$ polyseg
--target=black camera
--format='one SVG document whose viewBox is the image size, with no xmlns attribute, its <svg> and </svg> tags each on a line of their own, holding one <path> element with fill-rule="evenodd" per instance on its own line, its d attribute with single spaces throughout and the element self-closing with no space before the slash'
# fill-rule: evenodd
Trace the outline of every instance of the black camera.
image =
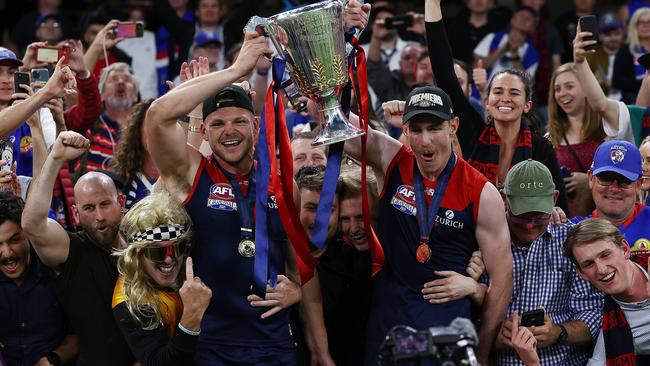
<svg viewBox="0 0 650 366">
<path fill-rule="evenodd" d="M 383 366 L 396 365 L 405 365 L 416 363 L 421 360 L 430 360 L 441 366 L 478 366 L 478 362 L 473 349 L 477 344 L 475 331 L 469 320 L 457 318 L 449 327 L 434 327 L 424 330 L 416 330 L 408 326 L 400 325 L 393 327 L 389 332 L 380 349 L 379 364 Z"/>
</svg>

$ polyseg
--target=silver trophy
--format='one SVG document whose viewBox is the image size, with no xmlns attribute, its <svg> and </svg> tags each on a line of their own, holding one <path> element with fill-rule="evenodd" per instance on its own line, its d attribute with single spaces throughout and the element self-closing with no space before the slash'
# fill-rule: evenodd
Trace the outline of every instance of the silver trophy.
<svg viewBox="0 0 650 366">
<path fill-rule="evenodd" d="M 244 30 L 246 32 L 260 31 L 270 38 L 279 56 L 285 60 L 288 73 L 302 95 L 306 96 L 318 104 L 322 130 L 312 142 L 312 146 L 327 145 L 364 135 L 364 131 L 350 124 L 341 109 L 339 101 L 341 93 L 349 78 L 347 65 L 345 40 L 343 26 L 343 3 L 338 0 L 330 0 L 302 7 L 266 18 L 254 17 L 250 19 Z"/>
</svg>

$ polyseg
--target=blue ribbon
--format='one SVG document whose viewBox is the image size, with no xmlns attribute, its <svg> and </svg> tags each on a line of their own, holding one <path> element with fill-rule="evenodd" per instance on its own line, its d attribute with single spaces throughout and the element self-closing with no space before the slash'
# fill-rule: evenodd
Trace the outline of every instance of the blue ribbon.
<svg viewBox="0 0 650 366">
<path fill-rule="evenodd" d="M 258 165 L 255 173 L 256 177 L 256 206 L 255 215 L 256 219 L 255 232 L 255 247 L 253 289 L 253 293 L 262 298 L 265 298 L 268 275 L 268 258 L 269 250 L 268 227 L 267 211 L 268 201 L 268 190 L 270 178 L 270 163 L 266 133 L 265 111 L 263 110 L 260 125 L 260 132 L 256 149 L 258 153 Z M 273 286 L 275 279 L 271 278 Z"/>
<path fill-rule="evenodd" d="M 416 160 L 414 163 L 413 173 L 414 179 L 414 186 L 417 210 L 416 211 L 420 233 L 420 239 L 422 244 L 428 244 L 429 240 L 429 235 L 433 227 L 436 215 L 441 203 L 442 198 L 445 192 L 451 173 L 456 162 L 456 155 L 452 152 L 445 167 L 439 177 L 431 203 L 427 209 L 427 205 L 425 196 L 423 180 Z"/>
</svg>

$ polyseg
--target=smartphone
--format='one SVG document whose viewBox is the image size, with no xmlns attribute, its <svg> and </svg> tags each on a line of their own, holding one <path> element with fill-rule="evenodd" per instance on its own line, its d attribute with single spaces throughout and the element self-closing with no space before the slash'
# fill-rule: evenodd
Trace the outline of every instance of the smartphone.
<svg viewBox="0 0 650 366">
<path fill-rule="evenodd" d="M 0 142 L 1 160 L 7 161 L 5 162 L 7 163 L 0 167 L 0 170 L 6 171 L 11 170 L 13 163 L 13 144 L 10 140 L 6 139 L 2 139 Z"/>
<path fill-rule="evenodd" d="M 568 167 L 564 166 L 561 166 L 560 168 L 562 176 L 565 178 L 570 177 L 572 175 L 571 171 Z"/>
<path fill-rule="evenodd" d="M 545 313 L 544 308 L 540 308 L 535 310 L 524 312 L 521 316 L 521 325 L 525 327 L 538 326 L 543 326 Z"/>
<path fill-rule="evenodd" d="M 28 93 L 28 91 L 20 86 L 22 84 L 30 86 L 30 74 L 25 72 L 16 72 L 14 75 L 14 83 L 15 89 L 14 89 L 16 93 Z"/>
<path fill-rule="evenodd" d="M 590 15 L 588 16 L 584 16 L 579 18 L 580 28 L 582 32 L 591 32 L 592 35 L 583 39 L 583 41 L 595 40 L 597 43 L 583 48 L 588 51 L 598 49 L 601 45 L 599 39 L 598 31 L 599 27 L 595 15 Z"/>
<path fill-rule="evenodd" d="M 284 92 L 293 108 L 297 112 L 301 112 L 307 109 L 307 102 L 300 100 L 301 95 L 296 86 L 290 78 L 286 76 L 286 72 L 285 74 L 286 79 L 282 82 L 280 87 Z"/>
<path fill-rule="evenodd" d="M 389 29 L 399 29 L 411 27 L 413 23 L 413 16 L 408 14 L 406 15 L 401 15 L 390 17 L 384 19 L 384 26 Z"/>
<path fill-rule="evenodd" d="M 139 38 L 143 37 L 143 30 L 144 32 L 143 22 L 137 21 L 139 22 L 120 22 L 116 29 L 116 36 L 123 38 Z"/>
<path fill-rule="evenodd" d="M 36 61 L 39 62 L 53 63 L 57 63 L 61 57 L 65 57 L 64 61 L 66 64 L 69 57 L 69 48 L 66 46 L 57 48 L 49 47 L 42 47 L 37 49 L 37 54 Z"/>
<path fill-rule="evenodd" d="M 45 68 L 39 68 L 37 69 L 32 69 L 31 72 L 31 76 L 32 82 L 35 87 L 41 87 L 45 85 L 49 79 L 50 75 L 49 74 L 49 70 Z"/>
</svg>

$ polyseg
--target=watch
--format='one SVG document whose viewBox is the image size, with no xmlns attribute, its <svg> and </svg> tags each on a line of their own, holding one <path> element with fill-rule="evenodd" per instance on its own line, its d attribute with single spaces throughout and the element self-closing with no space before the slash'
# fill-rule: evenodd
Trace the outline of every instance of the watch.
<svg viewBox="0 0 650 366">
<path fill-rule="evenodd" d="M 568 333 L 564 325 L 560 324 L 557 325 L 560 327 L 560 334 L 558 338 L 557 343 L 562 344 L 566 344 L 566 343 L 568 339 Z"/>
<path fill-rule="evenodd" d="M 61 361 L 60 356 L 56 353 L 52 351 L 46 355 L 46 358 L 51 365 L 55 366 L 59 366 L 61 365 Z"/>
</svg>

